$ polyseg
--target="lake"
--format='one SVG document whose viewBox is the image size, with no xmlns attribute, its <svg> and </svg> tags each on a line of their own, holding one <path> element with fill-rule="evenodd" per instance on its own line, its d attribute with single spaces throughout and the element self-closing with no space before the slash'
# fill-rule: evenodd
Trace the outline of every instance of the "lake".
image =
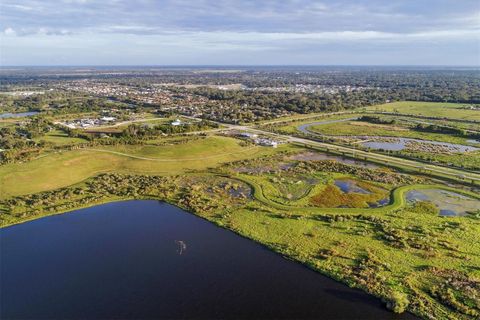
<svg viewBox="0 0 480 320">
<path fill-rule="evenodd" d="M 35 115 L 39 113 L 34 111 L 33 112 L 15 113 L 1 113 L 0 115 L 0 119 L 15 118 L 26 117 Z"/>
<path fill-rule="evenodd" d="M 268 250 L 264 247 L 173 206 L 157 201 L 122 201 L 79 210 L 65 214 L 47 217 L 0 230 L 1 319 L 80 318 L 86 319 L 99 318 L 210 318 L 234 319 L 247 318 L 399 319 L 415 319 L 411 314 L 397 315 L 386 310 L 378 299 L 334 281 Z"/>
</svg>

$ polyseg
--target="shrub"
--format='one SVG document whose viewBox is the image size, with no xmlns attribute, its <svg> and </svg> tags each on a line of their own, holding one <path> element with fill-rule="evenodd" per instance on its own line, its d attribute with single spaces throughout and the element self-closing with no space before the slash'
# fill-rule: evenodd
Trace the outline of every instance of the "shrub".
<svg viewBox="0 0 480 320">
<path fill-rule="evenodd" d="M 394 291 L 386 305 L 388 309 L 392 310 L 396 313 L 402 313 L 405 311 L 409 304 L 408 295 L 402 292 Z"/>
</svg>

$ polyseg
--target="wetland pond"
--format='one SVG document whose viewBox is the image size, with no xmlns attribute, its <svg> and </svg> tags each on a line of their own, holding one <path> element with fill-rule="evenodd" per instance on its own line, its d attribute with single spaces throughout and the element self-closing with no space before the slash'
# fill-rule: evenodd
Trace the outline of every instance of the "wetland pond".
<svg viewBox="0 0 480 320">
<path fill-rule="evenodd" d="M 360 143 L 365 147 L 377 150 L 399 151 L 407 148 L 411 145 L 417 145 L 426 147 L 431 148 L 440 147 L 450 152 L 457 152 L 462 153 L 474 151 L 479 150 L 478 148 L 472 146 L 468 146 L 459 144 L 455 144 L 444 142 L 433 141 L 408 138 L 402 138 L 369 137 L 365 137 L 365 139 L 371 139 L 374 141 L 368 141 Z M 378 138 L 379 142 L 374 140 Z M 380 141 L 383 139 L 389 141 Z"/>
<path fill-rule="evenodd" d="M 372 193 L 369 191 L 364 189 L 357 185 L 356 181 L 346 179 L 348 180 L 335 180 L 334 184 L 343 192 L 346 193 L 353 193 L 368 194 Z"/>
<path fill-rule="evenodd" d="M 437 206 L 442 216 L 463 216 L 467 214 L 467 212 L 474 212 L 480 209 L 480 200 L 475 199 L 450 191 L 439 189 L 423 189 L 419 190 L 414 190 L 410 191 L 405 195 L 408 202 L 423 201 L 427 201 L 432 203 Z"/>
<path fill-rule="evenodd" d="M 357 194 L 368 195 L 372 194 L 372 191 L 366 189 L 358 185 L 357 181 L 349 179 L 338 179 L 334 181 L 334 185 L 340 189 L 343 193 L 348 194 L 356 193 Z M 372 202 L 368 202 L 369 208 L 376 208 L 388 205 L 390 202 L 390 198 L 388 194 L 386 197 L 383 197 L 377 200 Z"/>
<path fill-rule="evenodd" d="M 0 119 L 15 118 L 26 117 L 33 116 L 39 113 L 34 111 L 32 112 L 14 113 L 1 113 L 0 115 Z"/>
<path fill-rule="evenodd" d="M 344 164 L 360 166 L 368 168 L 379 168 L 379 166 L 371 163 L 346 157 L 338 156 L 324 153 L 320 152 L 302 152 L 289 157 L 290 160 L 307 161 L 331 160 Z"/>
<path fill-rule="evenodd" d="M 286 259 L 262 246 L 186 212 L 177 207 L 157 201 L 141 200 L 116 202 L 79 210 L 65 214 L 47 217 L 18 225 L 0 229 L 1 319 L 80 318 L 113 318 L 132 319 L 160 318 L 233 319 L 245 318 L 388 319 L 415 319 L 411 314 L 396 315 L 386 310 L 378 299 L 329 279 L 297 263 Z"/>
</svg>

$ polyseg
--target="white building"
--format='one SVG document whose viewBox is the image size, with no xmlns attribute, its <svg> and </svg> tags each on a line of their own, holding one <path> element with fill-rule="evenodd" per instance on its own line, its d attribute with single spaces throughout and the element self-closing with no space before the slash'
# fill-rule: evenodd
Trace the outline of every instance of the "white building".
<svg viewBox="0 0 480 320">
<path fill-rule="evenodd" d="M 262 138 L 258 139 L 256 139 L 255 142 L 256 144 L 264 146 L 269 146 L 275 148 L 278 146 L 278 142 L 277 142 L 273 140 Z"/>
<path fill-rule="evenodd" d="M 116 120 L 116 118 L 115 117 L 111 117 L 105 116 L 99 119 L 104 122 L 111 122 Z"/>
</svg>

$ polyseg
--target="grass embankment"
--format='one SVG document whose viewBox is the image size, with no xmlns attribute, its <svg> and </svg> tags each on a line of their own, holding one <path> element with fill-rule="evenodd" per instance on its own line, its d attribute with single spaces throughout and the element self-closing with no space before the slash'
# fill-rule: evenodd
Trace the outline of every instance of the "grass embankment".
<svg viewBox="0 0 480 320">
<path fill-rule="evenodd" d="M 267 155 L 289 147 L 285 146 L 275 149 L 266 147 L 248 146 L 241 146 L 239 140 L 217 136 L 212 136 L 202 139 L 180 144 L 166 145 L 160 147 L 147 145 L 142 146 L 134 145 L 107 147 L 96 147 L 95 150 L 83 149 L 48 154 L 31 161 L 23 163 L 16 163 L 0 166 L 0 199 L 18 195 L 33 193 L 68 186 L 79 182 L 97 174 L 105 172 L 139 173 L 169 175 L 182 173 L 192 170 L 204 170 L 208 168 L 217 166 L 225 162 L 238 160 L 256 156 Z"/>
<path fill-rule="evenodd" d="M 365 110 L 379 112 L 385 111 L 386 112 L 393 112 L 403 114 L 407 114 L 420 116 L 440 118 L 445 118 L 463 120 L 470 120 L 480 121 L 480 110 L 472 110 L 467 108 L 472 104 L 451 103 L 435 102 L 421 102 L 404 101 L 400 102 L 395 102 L 372 106 L 365 108 Z"/>
</svg>

